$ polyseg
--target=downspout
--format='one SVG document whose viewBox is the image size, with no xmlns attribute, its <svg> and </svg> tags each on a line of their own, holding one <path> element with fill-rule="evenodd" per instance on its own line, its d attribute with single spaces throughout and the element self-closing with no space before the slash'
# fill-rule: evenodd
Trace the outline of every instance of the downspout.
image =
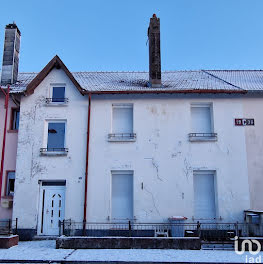
<svg viewBox="0 0 263 264">
<path fill-rule="evenodd" d="M 7 124 L 8 112 L 9 98 L 10 86 L 8 86 L 7 92 L 3 91 L 5 90 L 1 88 L 1 90 L 3 93 L 5 97 L 5 108 L 6 110 L 5 115 L 5 119 L 3 135 L 2 152 L 1 160 L 0 177 L 0 199 L 1 201 L 2 193 L 2 186 L 3 174 L 4 166 L 5 152 L 6 136 Z"/>
<path fill-rule="evenodd" d="M 88 106 L 88 115 L 87 132 L 87 138 L 86 155 L 86 161 L 85 178 L 85 188 L 84 203 L 84 207 L 83 224 L 83 234 L 85 234 L 86 225 L 87 203 L 87 199 L 88 181 L 88 174 L 89 156 L 89 150 L 90 132 L 90 125 L 91 107 L 91 93 L 89 93 Z"/>
</svg>

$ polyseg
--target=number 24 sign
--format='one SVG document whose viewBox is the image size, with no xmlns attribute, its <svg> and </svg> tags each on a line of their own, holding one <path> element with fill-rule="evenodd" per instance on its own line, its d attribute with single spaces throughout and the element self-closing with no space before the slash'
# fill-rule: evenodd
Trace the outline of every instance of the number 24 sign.
<svg viewBox="0 0 263 264">
<path fill-rule="evenodd" d="M 235 121 L 235 126 L 254 126 L 255 124 L 254 119 L 238 118 L 236 118 Z"/>
</svg>

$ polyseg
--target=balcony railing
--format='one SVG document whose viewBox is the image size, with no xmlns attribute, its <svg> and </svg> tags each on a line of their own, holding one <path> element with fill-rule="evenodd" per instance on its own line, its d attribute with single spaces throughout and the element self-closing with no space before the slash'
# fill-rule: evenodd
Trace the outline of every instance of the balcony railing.
<svg viewBox="0 0 263 264">
<path fill-rule="evenodd" d="M 50 104 L 54 103 L 65 104 L 69 102 L 69 99 L 67 98 L 46 98 L 46 104 Z"/>
<path fill-rule="evenodd" d="M 64 155 L 68 153 L 68 148 L 40 148 L 40 153 L 44 155 L 47 154 L 47 155 L 50 154 L 64 154 Z"/>
<path fill-rule="evenodd" d="M 189 141 L 217 141 L 217 133 L 189 133 Z"/>
<path fill-rule="evenodd" d="M 136 139 L 136 134 L 134 133 L 111 133 L 109 134 L 108 135 L 108 141 L 135 141 Z"/>
</svg>

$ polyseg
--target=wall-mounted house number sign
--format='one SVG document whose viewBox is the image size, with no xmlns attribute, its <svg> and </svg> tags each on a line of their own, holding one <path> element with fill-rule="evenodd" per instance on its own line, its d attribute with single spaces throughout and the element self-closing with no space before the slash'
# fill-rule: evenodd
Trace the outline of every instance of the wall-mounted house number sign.
<svg viewBox="0 0 263 264">
<path fill-rule="evenodd" d="M 254 126 L 255 124 L 254 119 L 240 118 L 236 118 L 235 121 L 235 126 Z"/>
</svg>

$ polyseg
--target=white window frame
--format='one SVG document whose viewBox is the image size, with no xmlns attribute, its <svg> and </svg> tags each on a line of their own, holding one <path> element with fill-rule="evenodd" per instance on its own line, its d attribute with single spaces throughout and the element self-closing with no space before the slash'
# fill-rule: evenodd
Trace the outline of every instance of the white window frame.
<svg viewBox="0 0 263 264">
<path fill-rule="evenodd" d="M 111 109 L 111 133 L 108 134 L 108 141 L 111 142 L 132 142 L 136 141 L 136 133 L 134 133 L 134 104 L 132 103 L 113 103 Z M 125 135 L 126 133 L 118 133 L 113 133 L 113 109 L 115 108 L 131 108 L 132 110 L 132 131 L 131 133 L 127 133 L 127 135 Z"/>
<path fill-rule="evenodd" d="M 66 106 L 68 103 L 67 92 L 67 88 L 65 83 L 50 83 L 50 86 L 48 92 L 48 97 L 46 99 L 46 105 L 51 106 Z M 53 88 L 55 87 L 63 87 L 65 88 L 65 92 L 64 97 L 65 98 L 64 102 L 52 102 L 53 92 Z"/>
<path fill-rule="evenodd" d="M 213 107 L 213 103 L 211 102 L 195 102 L 190 104 L 190 112 L 191 130 L 192 130 L 192 108 L 196 108 L 195 107 L 199 108 L 203 107 L 205 108 L 209 108 L 210 112 L 210 118 L 211 132 L 209 133 L 196 133 L 196 131 L 192 131 L 189 134 L 189 141 L 194 142 L 217 141 L 217 133 L 214 132 L 214 120 Z"/>
<path fill-rule="evenodd" d="M 64 151 L 42 151 L 41 154 L 44 155 L 67 155 L 68 151 L 67 144 L 67 136 L 66 138 L 67 132 L 67 120 L 63 119 L 48 119 L 46 121 L 45 119 L 44 130 L 43 142 L 42 149 L 47 149 L 48 141 L 48 131 L 49 123 L 65 123 L 65 127 L 64 144 Z"/>
</svg>

